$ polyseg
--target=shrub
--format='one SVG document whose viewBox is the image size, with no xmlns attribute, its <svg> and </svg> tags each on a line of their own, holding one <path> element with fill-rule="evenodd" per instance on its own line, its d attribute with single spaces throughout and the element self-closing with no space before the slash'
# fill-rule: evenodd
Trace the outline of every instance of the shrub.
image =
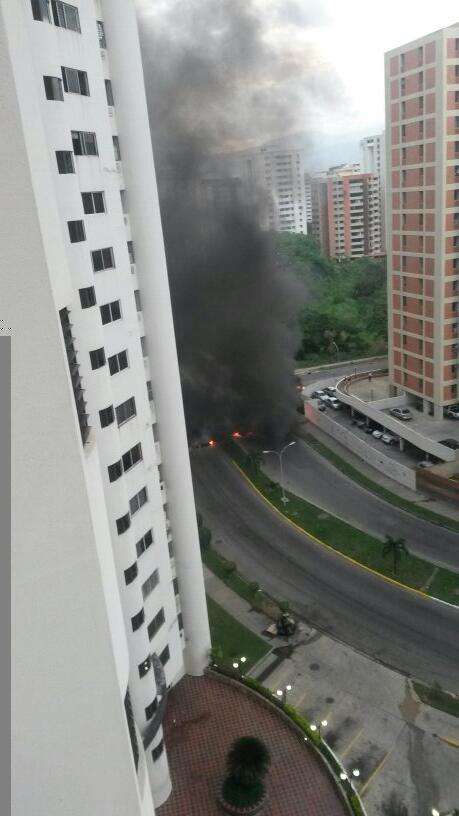
<svg viewBox="0 0 459 816">
<path fill-rule="evenodd" d="M 226 561 L 223 566 L 224 571 L 227 577 L 231 576 L 235 571 L 236 573 L 237 566 L 235 562 L 230 561 Z"/>
<path fill-rule="evenodd" d="M 236 739 L 232 745 L 227 757 L 227 765 L 228 777 L 234 783 L 241 786 L 252 786 L 257 783 L 261 783 L 268 770 L 270 763 L 270 753 L 263 741 L 256 737 L 247 736 Z"/>
<path fill-rule="evenodd" d="M 248 584 L 248 588 L 251 593 L 252 594 L 256 594 L 260 588 L 260 586 L 258 582 L 251 582 Z"/>
<path fill-rule="evenodd" d="M 211 546 L 212 534 L 209 528 L 202 526 L 199 529 L 199 537 L 200 547 L 202 551 L 209 550 Z"/>
<path fill-rule="evenodd" d="M 234 782 L 229 776 L 224 782 L 222 788 L 222 795 L 225 800 L 229 804 L 239 808 L 250 807 L 259 802 L 263 795 L 264 791 L 263 783 L 260 782 L 254 783 L 249 787 L 246 786 L 242 787 Z"/>
</svg>

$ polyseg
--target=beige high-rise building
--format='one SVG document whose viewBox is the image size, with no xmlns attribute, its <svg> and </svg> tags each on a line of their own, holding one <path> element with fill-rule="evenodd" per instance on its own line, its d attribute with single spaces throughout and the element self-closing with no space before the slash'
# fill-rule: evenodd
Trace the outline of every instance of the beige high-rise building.
<svg viewBox="0 0 459 816">
<path fill-rule="evenodd" d="M 386 165 L 388 284 L 389 310 L 389 363 L 391 384 L 423 400 L 424 410 L 441 419 L 445 407 L 458 402 L 459 298 L 459 22 L 390 51 L 385 57 L 386 115 Z"/>
</svg>

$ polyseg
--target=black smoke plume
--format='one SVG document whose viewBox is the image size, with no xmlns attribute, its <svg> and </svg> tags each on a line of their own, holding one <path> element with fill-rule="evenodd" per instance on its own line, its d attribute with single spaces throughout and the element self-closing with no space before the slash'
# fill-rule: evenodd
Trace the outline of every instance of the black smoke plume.
<svg viewBox="0 0 459 816">
<path fill-rule="evenodd" d="M 324 93 L 331 97 L 331 78 L 297 35 L 298 24 L 305 21 L 295 2 L 240 0 L 138 0 L 142 50 L 182 384 L 189 438 L 209 436 L 236 430 L 262 432 L 280 440 L 288 431 L 294 416 L 296 395 L 293 379 L 294 355 L 299 343 L 297 314 L 305 295 L 296 279 L 276 255 L 274 237 L 259 227 L 260 214 L 266 203 L 261 192 L 236 179 L 225 157 L 239 156 L 245 150 L 305 128 L 308 116 Z M 283 35 L 271 36 L 281 18 L 284 6 L 287 20 Z"/>
</svg>

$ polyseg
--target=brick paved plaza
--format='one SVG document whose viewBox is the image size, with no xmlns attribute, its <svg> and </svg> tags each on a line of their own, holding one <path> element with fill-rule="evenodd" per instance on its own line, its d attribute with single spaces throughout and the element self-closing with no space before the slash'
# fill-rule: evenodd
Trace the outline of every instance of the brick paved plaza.
<svg viewBox="0 0 459 816">
<path fill-rule="evenodd" d="M 225 770 L 225 760 L 228 748 L 235 738 L 247 735 L 261 737 L 271 751 L 272 763 L 267 782 L 270 803 L 265 812 L 267 816 L 345 816 L 347 811 L 338 795 L 332 780 L 313 752 L 276 712 L 263 705 L 255 696 L 210 676 L 196 678 L 186 677 L 170 693 L 164 729 L 172 779 L 173 791 L 168 801 L 158 809 L 159 816 L 216 816 L 221 813 L 216 802 L 216 792 Z"/>
</svg>

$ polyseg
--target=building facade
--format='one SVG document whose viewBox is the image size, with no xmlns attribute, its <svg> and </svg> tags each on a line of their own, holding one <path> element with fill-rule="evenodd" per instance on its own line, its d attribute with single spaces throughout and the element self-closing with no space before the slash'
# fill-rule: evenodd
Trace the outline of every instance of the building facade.
<svg viewBox="0 0 459 816">
<path fill-rule="evenodd" d="M 385 55 L 386 117 L 386 160 L 388 285 L 389 305 L 389 348 L 390 376 L 393 386 L 409 393 L 423 401 L 424 410 L 440 419 L 445 406 L 458 402 L 459 296 L 459 23 L 394 49 Z"/>
<path fill-rule="evenodd" d="M 338 259 L 349 258 L 357 258 L 367 256 L 378 257 L 382 255 L 381 207 L 380 180 L 378 173 L 362 173 L 359 165 L 345 165 L 336 168 L 332 168 L 326 173 L 317 174 L 313 179 L 312 188 L 312 234 L 320 243 L 325 253 Z"/>
<path fill-rule="evenodd" d="M 168 689 L 186 673 L 201 674 L 207 662 L 210 639 L 171 309 L 134 4 L 133 0 L 74 0 L 0 0 L 2 119 L 2 317 L 13 333 L 13 447 L 16 462 L 13 474 L 13 813 L 126 815 L 151 816 L 172 789 L 161 725 Z"/>
<path fill-rule="evenodd" d="M 385 177 L 386 173 L 385 168 L 385 133 L 369 136 L 361 140 L 360 145 L 360 166 L 363 173 L 375 174 L 379 176 L 380 184 L 380 221 L 381 247 L 384 254 L 385 252 Z"/>
</svg>

